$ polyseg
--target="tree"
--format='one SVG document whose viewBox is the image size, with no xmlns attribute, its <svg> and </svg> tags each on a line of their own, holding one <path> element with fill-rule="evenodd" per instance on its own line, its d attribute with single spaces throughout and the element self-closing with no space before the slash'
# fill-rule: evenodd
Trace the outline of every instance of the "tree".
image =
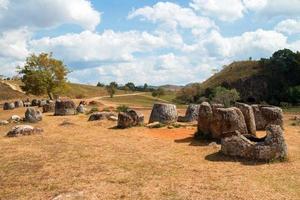
<svg viewBox="0 0 300 200">
<path fill-rule="evenodd" d="M 116 92 L 118 85 L 116 82 L 111 82 L 110 84 L 106 86 L 106 89 L 109 94 L 112 99 L 113 97 Z"/>
<path fill-rule="evenodd" d="M 143 90 L 146 91 L 148 90 L 148 84 L 146 82 L 143 87 Z"/>
<path fill-rule="evenodd" d="M 236 89 L 231 89 L 231 90 L 218 86 L 220 87 L 216 87 L 213 91 L 213 95 L 212 100 L 214 102 L 223 104 L 226 107 L 230 107 L 230 105 L 240 99 L 239 93 L 238 93 Z"/>
<path fill-rule="evenodd" d="M 53 97 L 53 93 L 59 94 L 58 93 L 65 89 L 66 85 L 66 77 L 69 72 L 67 68 L 62 61 L 56 59 L 52 57 L 52 53 L 48 54 L 46 53 L 42 53 L 38 55 L 33 54 L 28 57 L 24 66 L 22 67 L 18 67 L 18 71 L 21 76 L 21 79 L 24 84 L 21 88 L 26 92 L 35 95 L 42 95 L 47 94 L 51 100 Z"/>
<path fill-rule="evenodd" d="M 96 86 L 99 87 L 104 87 L 106 85 L 100 82 L 98 82 Z"/>
<path fill-rule="evenodd" d="M 163 95 L 165 94 L 165 90 L 161 87 L 157 88 L 159 89 L 153 91 L 152 94 L 153 97 L 158 97 L 158 98 Z"/>
<path fill-rule="evenodd" d="M 136 88 L 134 83 L 130 82 L 129 81 L 126 85 L 125 83 L 125 87 L 129 88 L 129 90 L 134 91 L 135 91 Z"/>
</svg>

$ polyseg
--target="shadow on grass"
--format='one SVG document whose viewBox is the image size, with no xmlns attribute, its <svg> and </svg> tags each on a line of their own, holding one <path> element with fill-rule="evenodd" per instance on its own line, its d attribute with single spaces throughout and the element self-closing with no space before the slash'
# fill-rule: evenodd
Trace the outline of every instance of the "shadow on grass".
<svg viewBox="0 0 300 200">
<path fill-rule="evenodd" d="M 233 157 L 227 156 L 223 154 L 219 151 L 220 152 L 217 152 L 210 154 L 205 157 L 206 160 L 214 162 L 238 162 L 244 165 L 253 166 L 268 164 L 268 162 L 260 161 L 255 161 L 242 158 L 237 157 Z"/>
</svg>

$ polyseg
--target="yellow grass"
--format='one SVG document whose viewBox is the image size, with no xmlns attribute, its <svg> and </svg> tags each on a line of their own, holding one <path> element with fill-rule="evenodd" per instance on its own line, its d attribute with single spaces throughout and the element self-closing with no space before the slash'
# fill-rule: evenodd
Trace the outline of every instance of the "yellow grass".
<svg viewBox="0 0 300 200">
<path fill-rule="evenodd" d="M 42 136 L 37 135 L 15 138 L 4 137 L 12 125 L 0 127 L 0 199 L 51 199 L 59 195 L 69 193 L 77 194 L 84 199 L 210 199 L 246 199 L 300 199 L 300 128 L 290 126 L 288 121 L 291 115 L 285 115 L 286 125 L 286 138 L 289 149 L 289 162 L 265 164 L 225 157 L 218 153 L 219 148 L 207 145 L 207 143 L 194 141 L 191 136 L 196 130 L 196 126 L 191 126 L 174 129 L 149 129 L 140 127 L 122 130 L 112 129 L 117 123 L 108 121 L 94 122 L 87 122 L 88 116 L 82 115 L 63 117 L 55 117 L 50 114 L 45 114 L 43 121 L 34 125 L 45 130 Z M 0 119 L 6 119 L 13 114 L 23 115 L 25 109 L 21 108 L 13 111 L 0 111 Z M 147 120 L 150 113 L 149 109 L 142 110 Z M 69 121 L 70 125 L 61 126 L 64 121 Z"/>
</svg>

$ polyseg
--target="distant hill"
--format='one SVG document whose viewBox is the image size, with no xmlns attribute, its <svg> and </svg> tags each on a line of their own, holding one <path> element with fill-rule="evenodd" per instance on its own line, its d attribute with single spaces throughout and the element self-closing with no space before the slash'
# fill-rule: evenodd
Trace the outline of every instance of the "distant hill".
<svg viewBox="0 0 300 200">
<path fill-rule="evenodd" d="M 178 91 L 183 88 L 183 86 L 173 85 L 164 85 L 160 86 L 160 87 L 168 91 Z"/>
</svg>

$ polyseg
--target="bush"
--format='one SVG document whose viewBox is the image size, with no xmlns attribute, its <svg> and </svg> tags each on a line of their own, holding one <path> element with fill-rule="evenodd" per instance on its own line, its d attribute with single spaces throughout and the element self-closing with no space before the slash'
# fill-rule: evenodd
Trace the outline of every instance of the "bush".
<svg viewBox="0 0 300 200">
<path fill-rule="evenodd" d="M 99 109 L 96 107 L 95 107 L 91 108 L 91 110 L 86 114 L 91 114 L 97 112 L 99 112 Z"/>
<path fill-rule="evenodd" d="M 216 103 L 220 103 L 224 105 L 225 107 L 229 107 L 235 102 L 240 99 L 239 93 L 238 93 L 236 89 L 232 89 L 230 90 L 223 87 L 217 87 L 213 90 L 213 94 L 212 101 Z"/>
<path fill-rule="evenodd" d="M 116 110 L 118 111 L 116 112 L 127 112 L 129 109 L 129 107 L 125 105 L 121 105 L 119 106 L 118 106 Z"/>
</svg>

